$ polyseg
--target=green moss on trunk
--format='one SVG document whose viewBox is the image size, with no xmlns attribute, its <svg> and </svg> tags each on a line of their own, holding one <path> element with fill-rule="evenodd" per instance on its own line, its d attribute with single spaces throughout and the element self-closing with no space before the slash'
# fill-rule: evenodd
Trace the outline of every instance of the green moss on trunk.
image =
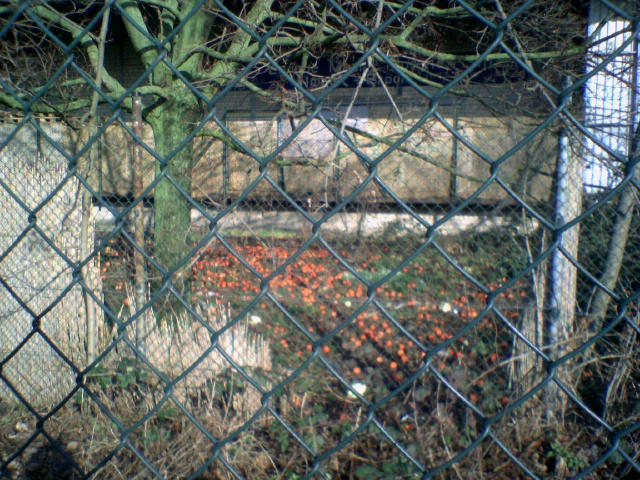
<svg viewBox="0 0 640 480">
<path fill-rule="evenodd" d="M 156 187 L 154 192 L 155 204 L 154 249 L 155 258 L 167 269 L 172 269 L 187 256 L 190 248 L 191 206 L 186 195 L 192 194 L 193 141 L 188 142 L 171 157 L 172 152 L 183 143 L 197 123 L 199 111 L 196 105 L 187 103 L 169 102 L 153 114 L 155 118 L 151 120 L 157 152 L 169 161 L 164 165 L 157 161 L 156 176 L 164 175 Z M 184 190 L 184 195 L 176 186 Z"/>
<path fill-rule="evenodd" d="M 156 150 L 167 162 L 157 162 L 155 175 L 163 176 L 154 190 L 154 242 L 153 251 L 155 259 L 167 270 L 172 270 L 189 255 L 191 248 L 191 205 L 188 200 L 192 189 L 193 141 L 185 142 L 200 119 L 200 111 L 195 100 L 181 101 L 171 100 L 154 111 L 148 120 L 153 130 Z M 170 294 L 154 304 L 158 320 L 177 318 L 183 309 L 181 301 Z M 173 287 L 189 304 L 191 300 L 191 277 L 189 269 L 178 268 L 172 276 Z M 152 283 L 153 291 L 160 287 L 159 276 Z"/>
</svg>

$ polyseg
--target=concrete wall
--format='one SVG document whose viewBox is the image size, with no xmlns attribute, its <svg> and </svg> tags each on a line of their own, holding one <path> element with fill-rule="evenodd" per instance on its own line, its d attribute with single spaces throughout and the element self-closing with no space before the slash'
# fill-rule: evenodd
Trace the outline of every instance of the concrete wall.
<svg viewBox="0 0 640 480">
<path fill-rule="evenodd" d="M 37 130 L 33 124 L 27 123 L 22 126 L 0 123 L 0 143 L 9 138 L 10 142 L 0 150 L 0 251 L 3 257 L 0 263 L 0 277 L 4 281 L 0 288 L 0 360 L 13 356 L 3 368 L 3 378 L 8 379 L 23 398 L 30 402 L 55 404 L 69 393 L 75 384 L 76 375 L 62 358 L 45 340 L 45 335 L 68 359 L 81 369 L 86 363 L 86 315 L 82 289 L 77 283 L 69 289 L 75 279 L 70 263 L 80 261 L 80 233 L 83 216 L 81 188 L 76 177 L 68 178 L 67 157 L 57 149 L 73 152 L 76 147 L 67 129 L 56 123 L 43 125 L 46 136 Z M 88 284 L 98 296 L 101 291 L 99 272 L 95 260 L 88 264 Z M 0 382 L 0 398 L 13 402 L 17 399 L 4 382 Z M 93 250 L 94 224 L 90 218 L 88 252 Z M 33 335 L 35 317 L 41 315 L 38 331 Z M 98 309 L 98 326 L 103 323 Z"/>
<path fill-rule="evenodd" d="M 367 160 L 382 158 L 377 167 L 377 177 L 403 201 L 411 203 L 454 203 L 469 199 L 490 175 L 491 166 L 437 120 L 430 118 L 396 149 L 390 152 L 386 142 L 395 142 L 419 120 L 419 110 L 414 108 L 402 121 L 388 117 L 388 108 L 374 106 L 359 110 L 362 117 L 352 117 L 347 124 L 364 132 L 369 136 L 345 132 Z M 293 197 L 313 206 L 342 199 L 359 187 L 369 174 L 366 163 L 333 136 L 320 120 L 313 119 L 271 163 L 268 171 L 271 179 Z M 210 199 L 218 202 L 241 195 L 259 175 L 258 161 L 245 153 L 237 152 L 213 138 L 197 138 L 194 143 L 193 196 L 198 199 Z M 537 203 L 549 200 L 556 155 L 556 137 L 548 130 L 505 159 L 500 168 L 499 177 L 527 201 Z M 107 128 L 101 138 L 98 164 L 87 170 L 87 159 L 80 160 L 93 188 L 102 195 L 123 197 L 131 194 L 133 185 L 133 139 L 122 126 L 116 124 Z M 445 118 L 447 122 L 465 139 L 493 161 L 501 159 L 536 126 L 536 120 L 528 117 L 474 117 Z M 292 134 L 289 119 L 278 119 L 274 112 L 262 112 L 259 117 L 253 112 L 228 112 L 225 119 L 227 127 L 259 158 L 267 157 Z M 370 183 L 355 201 L 361 204 L 396 203 L 384 191 L 384 186 Z M 506 191 L 495 182 L 474 201 L 481 204 L 494 204 L 509 200 Z M 282 201 L 282 196 L 264 179 L 249 195 L 247 199 Z M 145 187 L 154 179 L 154 156 L 144 150 L 142 165 L 136 167 L 143 172 Z M 153 135 L 149 124 L 143 127 L 143 139 L 150 149 L 154 148 Z M 60 125 L 44 124 L 43 129 L 65 130 Z M 79 149 L 87 140 L 81 136 L 76 142 Z M 294 120 L 296 130 L 304 119 L 299 118 Z M 69 130 L 62 135 L 72 137 L 75 133 Z M 207 128 L 218 129 L 213 121 Z"/>
</svg>

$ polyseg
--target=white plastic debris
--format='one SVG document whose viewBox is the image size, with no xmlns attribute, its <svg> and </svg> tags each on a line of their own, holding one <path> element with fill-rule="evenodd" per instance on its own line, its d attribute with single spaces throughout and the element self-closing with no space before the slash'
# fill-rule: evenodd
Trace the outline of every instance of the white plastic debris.
<svg viewBox="0 0 640 480">
<path fill-rule="evenodd" d="M 249 319 L 251 324 L 252 324 L 256 325 L 261 323 L 262 322 L 261 318 L 257 315 L 251 315 Z"/>
<path fill-rule="evenodd" d="M 360 382 L 356 382 L 351 385 L 351 388 L 359 394 L 363 396 L 367 389 L 367 387 L 365 384 Z M 348 397 L 353 399 L 357 398 L 355 394 L 351 391 L 348 391 L 347 394 Z"/>
<path fill-rule="evenodd" d="M 448 313 L 452 311 L 452 307 L 450 303 L 446 302 L 441 302 L 439 305 L 439 310 L 445 313 Z"/>
<path fill-rule="evenodd" d="M 15 431 L 20 433 L 29 431 L 30 430 L 28 425 L 26 423 L 22 422 L 18 421 L 20 422 L 17 422 L 14 428 Z"/>
</svg>

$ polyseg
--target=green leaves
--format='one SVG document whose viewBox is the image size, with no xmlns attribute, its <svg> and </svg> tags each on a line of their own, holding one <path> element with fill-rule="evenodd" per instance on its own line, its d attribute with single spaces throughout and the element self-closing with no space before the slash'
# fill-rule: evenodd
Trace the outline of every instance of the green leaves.
<svg viewBox="0 0 640 480">
<path fill-rule="evenodd" d="M 380 471 L 376 467 L 369 465 L 364 465 L 358 468 L 355 473 L 356 477 L 362 479 L 373 479 L 394 478 L 400 475 L 404 476 L 413 473 L 414 469 L 410 463 L 403 457 L 399 456 L 395 456 L 388 461 L 382 464 Z"/>
<path fill-rule="evenodd" d="M 96 383 L 103 391 L 114 385 L 122 389 L 128 389 L 141 384 L 146 384 L 150 381 L 149 372 L 145 365 L 133 358 L 125 357 L 117 364 L 115 371 L 109 370 L 100 366 L 93 368 L 87 376 L 87 382 Z"/>
<path fill-rule="evenodd" d="M 357 469 L 355 473 L 357 478 L 362 479 L 376 479 L 380 478 L 384 474 L 374 467 L 369 465 L 363 465 Z"/>
<path fill-rule="evenodd" d="M 570 470 L 575 470 L 579 471 L 587 467 L 587 460 L 582 452 L 575 452 L 568 446 L 563 444 L 556 440 L 551 446 L 551 450 L 547 454 L 547 458 L 554 459 L 563 459 Z"/>
<path fill-rule="evenodd" d="M 276 440 L 279 444 L 282 452 L 286 453 L 289 448 L 291 439 L 290 435 L 281 424 L 276 422 L 270 425 L 269 429 Z"/>
</svg>

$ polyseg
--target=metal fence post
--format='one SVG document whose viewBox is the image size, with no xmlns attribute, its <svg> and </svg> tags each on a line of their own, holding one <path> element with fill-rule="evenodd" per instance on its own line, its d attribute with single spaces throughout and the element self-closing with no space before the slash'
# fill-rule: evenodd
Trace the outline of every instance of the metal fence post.
<svg viewBox="0 0 640 480">
<path fill-rule="evenodd" d="M 134 253 L 135 275 L 135 302 L 136 311 L 142 309 L 146 302 L 146 284 L 145 261 L 144 257 L 141 251 L 145 249 L 145 222 L 144 199 L 141 197 L 144 191 L 144 169 L 142 153 L 142 148 L 137 138 L 134 143 L 132 172 L 134 177 L 134 189 L 133 187 L 134 200 L 140 200 L 135 209 L 135 240 Z M 142 122 L 142 102 L 140 92 L 134 92 L 133 97 L 133 131 L 138 138 L 142 138 L 143 133 Z M 136 319 L 135 333 L 136 335 L 136 346 L 143 352 L 144 350 L 143 326 L 145 315 L 142 315 Z"/>
</svg>

